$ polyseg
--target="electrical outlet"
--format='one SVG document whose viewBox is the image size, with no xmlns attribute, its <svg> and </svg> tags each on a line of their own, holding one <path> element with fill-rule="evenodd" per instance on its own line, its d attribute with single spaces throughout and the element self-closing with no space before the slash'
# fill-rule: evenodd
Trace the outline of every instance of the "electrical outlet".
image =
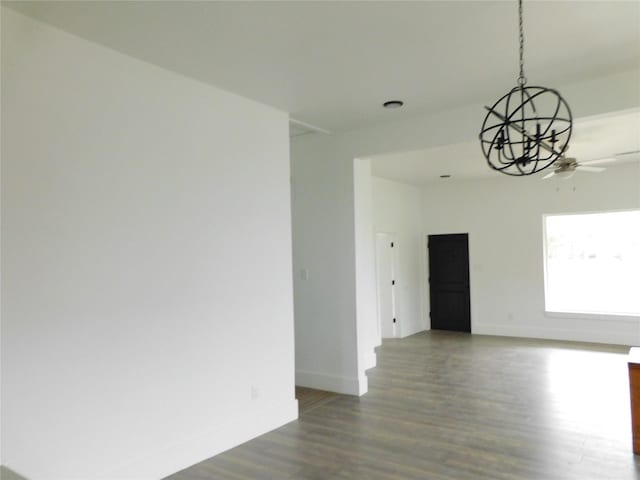
<svg viewBox="0 0 640 480">
<path fill-rule="evenodd" d="M 250 394 L 251 396 L 251 400 L 255 400 L 259 398 L 259 390 L 256 386 L 252 385 Z"/>
</svg>

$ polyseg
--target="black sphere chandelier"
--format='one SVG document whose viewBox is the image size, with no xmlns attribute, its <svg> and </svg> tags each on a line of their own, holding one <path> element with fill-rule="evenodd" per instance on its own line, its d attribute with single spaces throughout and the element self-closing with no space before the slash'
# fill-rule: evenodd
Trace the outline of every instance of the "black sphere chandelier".
<svg viewBox="0 0 640 480">
<path fill-rule="evenodd" d="M 568 148 L 572 130 L 572 116 L 569 106 L 557 90 L 536 86 L 526 86 L 527 80 L 524 74 L 524 45 L 522 0 L 518 0 L 519 14 L 519 47 L 520 69 L 516 87 L 503 96 L 491 107 L 485 107 L 488 112 L 483 122 L 479 137 L 484 155 L 491 168 L 508 175 L 517 176 L 530 175 L 545 169 L 562 157 Z"/>
</svg>

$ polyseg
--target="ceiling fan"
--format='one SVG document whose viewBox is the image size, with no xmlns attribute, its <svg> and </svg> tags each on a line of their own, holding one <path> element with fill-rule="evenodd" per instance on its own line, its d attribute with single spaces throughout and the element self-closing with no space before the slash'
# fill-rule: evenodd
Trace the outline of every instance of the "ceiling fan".
<svg viewBox="0 0 640 480">
<path fill-rule="evenodd" d="M 541 178 L 546 179 L 557 176 L 567 179 L 571 177 L 576 171 L 594 173 L 600 173 L 606 169 L 597 165 L 622 161 L 626 162 L 636 160 L 640 160 L 640 151 L 632 151 L 628 152 L 614 154 L 613 157 L 609 157 L 592 160 L 584 162 L 578 162 L 574 157 L 562 157 L 556 162 L 556 166 L 553 171 Z"/>
</svg>

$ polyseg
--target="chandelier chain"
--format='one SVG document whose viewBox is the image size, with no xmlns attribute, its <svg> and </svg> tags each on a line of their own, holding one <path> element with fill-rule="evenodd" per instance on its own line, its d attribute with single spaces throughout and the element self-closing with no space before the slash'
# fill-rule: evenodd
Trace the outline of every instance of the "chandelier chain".
<svg viewBox="0 0 640 480">
<path fill-rule="evenodd" d="M 522 0 L 518 0 L 519 12 L 519 63 L 520 71 L 519 70 L 518 84 L 523 87 L 526 84 L 527 80 L 524 74 L 524 44 L 523 21 L 523 9 Z"/>
<path fill-rule="evenodd" d="M 516 87 L 512 88 L 490 107 L 484 107 L 487 111 L 479 136 L 483 155 L 492 169 L 503 174 L 514 176 L 532 175 L 550 167 L 564 158 L 571 138 L 573 123 L 571 111 L 567 103 L 557 90 L 540 86 L 526 86 L 527 82 L 524 69 L 524 51 L 523 0 L 518 0 L 519 52 L 519 74 Z"/>
</svg>

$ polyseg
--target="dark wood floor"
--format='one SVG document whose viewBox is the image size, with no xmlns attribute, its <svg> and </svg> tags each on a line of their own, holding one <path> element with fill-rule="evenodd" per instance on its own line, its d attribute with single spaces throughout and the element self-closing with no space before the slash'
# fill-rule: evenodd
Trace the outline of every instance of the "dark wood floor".
<svg viewBox="0 0 640 480">
<path fill-rule="evenodd" d="M 640 478 L 640 460 L 632 455 L 626 349 L 621 347 L 468 335 L 433 331 L 421 333 L 405 339 L 385 341 L 378 353 L 378 367 L 369 372 L 369 393 L 361 398 L 338 395 L 326 398 L 301 413 L 299 420 L 171 476 L 171 480 L 354 479 L 389 480 L 623 480 Z"/>
<path fill-rule="evenodd" d="M 299 414 L 304 414 L 327 403 L 339 397 L 340 395 L 335 393 L 303 387 L 296 386 L 295 390 L 298 403 Z"/>
</svg>

